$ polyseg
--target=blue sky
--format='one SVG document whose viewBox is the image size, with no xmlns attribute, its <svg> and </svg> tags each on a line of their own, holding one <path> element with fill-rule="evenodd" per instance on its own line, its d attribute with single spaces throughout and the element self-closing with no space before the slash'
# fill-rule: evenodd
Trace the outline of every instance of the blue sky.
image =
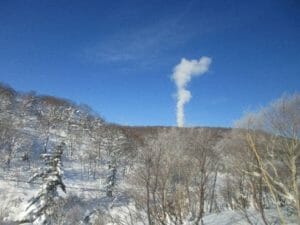
<svg viewBox="0 0 300 225">
<path fill-rule="evenodd" d="M 41 94 L 55 95 L 88 105 L 110 122 L 132 125 L 176 125 L 176 87 L 171 78 L 174 68 L 183 57 L 187 59 L 198 59 L 202 56 L 212 57 L 212 62 L 208 72 L 200 77 L 196 77 L 187 85 L 193 96 L 185 108 L 186 126 L 229 126 L 247 110 L 254 110 L 285 93 L 300 92 L 300 2 L 295 0 L 228 1 L 201 0 L 183 1 L 168 0 L 154 1 L 111 1 L 27 0 L 22 1 L 2 0 L 0 4 L 0 80 L 20 91 L 34 90 Z"/>
</svg>

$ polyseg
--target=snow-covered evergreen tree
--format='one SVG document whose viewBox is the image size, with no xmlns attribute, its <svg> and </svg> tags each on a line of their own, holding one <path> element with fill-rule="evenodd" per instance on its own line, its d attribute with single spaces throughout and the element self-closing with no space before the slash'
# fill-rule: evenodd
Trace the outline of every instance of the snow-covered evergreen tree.
<svg viewBox="0 0 300 225">
<path fill-rule="evenodd" d="M 113 159 L 112 162 L 109 163 L 108 173 L 107 175 L 106 193 L 107 197 L 113 197 L 113 190 L 115 186 L 116 180 L 117 170 L 117 166 L 115 161 L 117 160 Z"/>
<path fill-rule="evenodd" d="M 106 196 L 109 197 L 113 197 L 114 195 L 114 191 L 116 187 L 117 179 L 117 175 L 119 174 L 119 170 L 122 163 L 122 161 L 124 161 L 126 157 L 125 156 L 129 148 L 130 148 L 128 139 L 126 137 L 123 132 L 115 127 L 111 126 L 110 126 L 106 133 L 105 144 L 106 152 L 108 160 L 108 169 L 106 179 Z"/>
<path fill-rule="evenodd" d="M 65 143 L 61 143 L 54 151 L 49 153 L 45 153 L 40 156 L 45 163 L 45 167 L 41 169 L 41 172 L 35 174 L 29 181 L 29 183 L 39 178 L 42 180 L 41 188 L 37 195 L 30 199 L 29 205 L 26 209 L 26 214 L 25 218 L 20 223 L 26 223 L 30 222 L 34 224 L 41 225 L 46 225 L 51 224 L 49 221 L 49 217 L 50 217 L 56 204 L 56 200 L 59 198 L 58 189 L 59 186 L 62 190 L 62 191 L 66 192 L 66 187 L 62 180 L 62 175 L 63 175 L 61 158 L 65 147 Z"/>
</svg>

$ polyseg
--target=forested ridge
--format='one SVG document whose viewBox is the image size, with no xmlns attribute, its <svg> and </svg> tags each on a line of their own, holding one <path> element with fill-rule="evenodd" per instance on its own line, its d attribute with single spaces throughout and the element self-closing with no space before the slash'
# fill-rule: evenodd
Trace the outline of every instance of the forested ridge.
<svg viewBox="0 0 300 225">
<path fill-rule="evenodd" d="M 71 101 L 51 96 L 39 95 L 34 92 L 21 93 L 8 86 L 0 84 L 0 197 L 3 203 L 0 212 L 0 224 L 150 224 L 196 224 L 220 224 L 221 219 L 230 224 L 299 224 L 300 218 L 299 169 L 300 155 L 299 139 L 300 135 L 300 98 L 298 94 L 284 96 L 256 112 L 247 114 L 238 120 L 234 128 L 221 128 L 199 127 L 182 128 L 158 126 L 139 127 L 118 125 L 106 121 L 88 106 L 75 104 Z M 229 211 L 231 216 L 225 216 Z"/>
</svg>

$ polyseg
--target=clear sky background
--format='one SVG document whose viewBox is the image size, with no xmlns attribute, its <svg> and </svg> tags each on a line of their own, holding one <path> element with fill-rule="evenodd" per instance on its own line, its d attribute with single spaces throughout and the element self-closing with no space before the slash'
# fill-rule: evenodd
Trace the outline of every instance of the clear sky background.
<svg viewBox="0 0 300 225">
<path fill-rule="evenodd" d="M 175 98 L 176 88 L 171 78 L 174 66 L 184 57 L 188 59 L 198 59 L 202 56 L 212 57 L 212 62 L 209 72 L 200 77 L 193 78 L 188 87 L 193 96 L 191 100 L 186 106 L 186 125 L 191 126 L 229 126 L 247 110 L 254 110 L 285 93 L 293 93 L 300 90 L 300 2 L 296 0 L 253 0 L 249 1 L 233 0 L 197 0 L 187 1 L 163 0 L 159 1 L 145 0 L 128 1 L 20 0 L 0 0 L 0 80 L 20 91 L 34 90 L 41 94 L 55 95 L 88 105 L 110 122 L 132 125 L 176 125 L 176 102 Z"/>
</svg>

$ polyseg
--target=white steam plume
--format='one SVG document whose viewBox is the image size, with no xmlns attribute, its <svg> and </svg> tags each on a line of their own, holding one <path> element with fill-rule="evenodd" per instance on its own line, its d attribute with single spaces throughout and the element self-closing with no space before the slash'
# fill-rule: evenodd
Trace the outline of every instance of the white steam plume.
<svg viewBox="0 0 300 225">
<path fill-rule="evenodd" d="M 197 60 L 188 60 L 184 58 L 182 58 L 180 63 L 174 67 L 172 78 L 176 84 L 177 88 L 177 123 L 178 127 L 183 127 L 184 125 L 184 105 L 190 101 L 191 97 L 192 97 L 191 92 L 186 89 L 187 84 L 191 81 L 192 77 L 201 75 L 208 71 L 210 65 L 212 61 L 209 57 L 204 56 Z"/>
</svg>

